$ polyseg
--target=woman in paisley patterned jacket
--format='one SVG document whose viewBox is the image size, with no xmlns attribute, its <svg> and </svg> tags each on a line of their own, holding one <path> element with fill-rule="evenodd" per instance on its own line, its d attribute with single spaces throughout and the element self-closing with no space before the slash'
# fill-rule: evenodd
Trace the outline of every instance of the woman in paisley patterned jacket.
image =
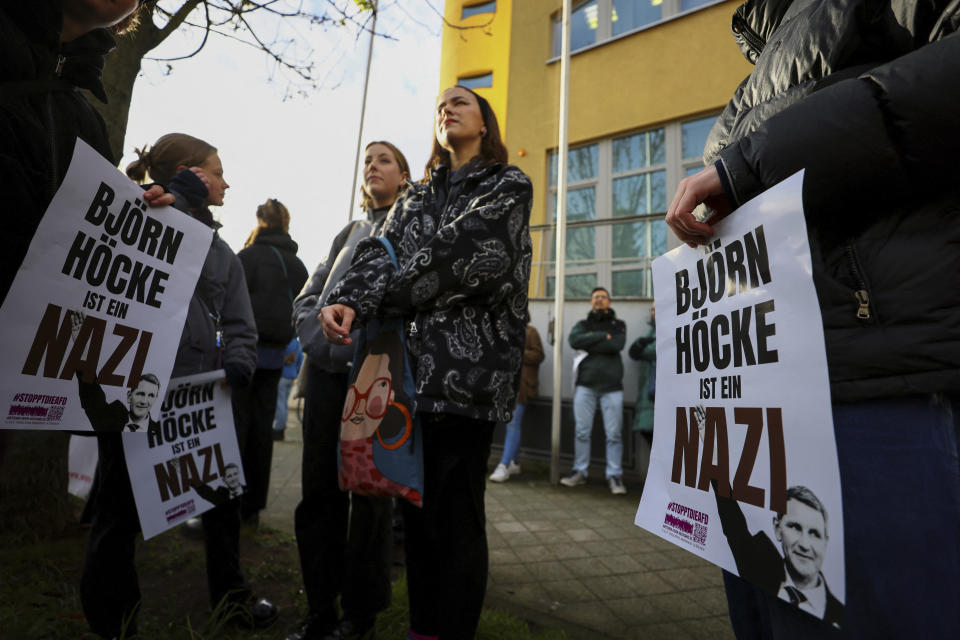
<svg viewBox="0 0 960 640">
<path fill-rule="evenodd" d="M 527 319 L 527 293 L 532 251 L 528 227 L 532 196 L 531 182 L 518 168 L 509 165 L 495 115 L 486 100 L 462 86 L 445 90 L 437 101 L 434 148 L 423 183 L 407 191 L 394 205 L 382 233 L 396 248 L 398 270 L 379 241 L 370 238 L 359 243 L 352 267 L 329 295 L 321 314 L 327 339 L 348 344 L 350 327 L 368 318 L 399 315 L 409 318 L 408 343 L 416 384 L 416 411 L 422 416 L 425 475 L 424 504 L 422 510 L 403 502 L 412 638 L 473 638 L 482 605 L 487 579 L 487 550 L 484 503 L 485 476 L 494 423 L 509 421 L 518 388 Z"/>
</svg>

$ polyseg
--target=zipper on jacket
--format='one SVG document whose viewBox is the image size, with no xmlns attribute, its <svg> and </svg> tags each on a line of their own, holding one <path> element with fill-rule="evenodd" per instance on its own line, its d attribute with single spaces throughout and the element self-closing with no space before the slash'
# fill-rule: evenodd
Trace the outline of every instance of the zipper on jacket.
<svg viewBox="0 0 960 640">
<path fill-rule="evenodd" d="M 54 73 L 58 78 L 61 75 L 66 58 L 63 54 L 58 54 Z"/>
<path fill-rule="evenodd" d="M 735 14 L 732 21 L 732 31 L 737 34 L 741 35 L 749 46 L 754 49 L 758 56 L 763 50 L 765 43 L 756 32 L 753 31 L 740 16 Z"/>
<path fill-rule="evenodd" d="M 858 306 L 856 314 L 857 319 L 864 321 L 872 319 L 869 294 L 866 283 L 864 279 L 852 245 L 846 245 L 844 249 L 851 275 L 857 288 L 853 294 L 857 302 Z"/>
</svg>

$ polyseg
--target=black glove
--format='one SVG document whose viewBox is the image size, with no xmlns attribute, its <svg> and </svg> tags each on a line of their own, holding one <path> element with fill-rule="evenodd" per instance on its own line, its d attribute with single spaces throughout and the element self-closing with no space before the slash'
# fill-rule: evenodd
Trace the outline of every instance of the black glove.
<svg viewBox="0 0 960 640">
<path fill-rule="evenodd" d="M 175 205 L 184 203 L 189 210 L 195 210 L 201 208 L 209 194 L 208 190 L 204 183 L 194 172 L 189 169 L 183 169 L 175 175 L 168 186 L 168 191 L 174 194 L 177 201 Z"/>
<path fill-rule="evenodd" d="M 244 387 L 250 383 L 251 377 L 251 372 L 246 368 L 235 363 L 224 363 L 224 369 L 227 382 L 232 389 Z"/>
<path fill-rule="evenodd" d="M 656 341 L 654 337 L 640 337 L 636 339 L 637 342 L 644 346 L 646 346 Z"/>
</svg>

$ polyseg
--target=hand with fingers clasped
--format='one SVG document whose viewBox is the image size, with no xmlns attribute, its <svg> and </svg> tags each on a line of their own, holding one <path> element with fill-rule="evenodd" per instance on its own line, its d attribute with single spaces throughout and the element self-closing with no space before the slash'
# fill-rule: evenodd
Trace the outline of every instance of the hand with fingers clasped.
<svg viewBox="0 0 960 640">
<path fill-rule="evenodd" d="M 680 181 L 677 191 L 668 209 L 666 222 L 681 241 L 693 247 L 709 242 L 713 235 L 712 225 L 728 215 L 732 210 L 731 204 L 727 198 L 716 168 L 712 165 Z M 694 211 L 702 203 L 714 212 L 706 221 L 699 221 Z"/>
<path fill-rule="evenodd" d="M 321 322 L 325 338 L 332 344 L 351 344 L 352 340 L 349 336 L 356 314 L 354 308 L 341 304 L 334 304 L 323 307 L 317 319 Z"/>
</svg>

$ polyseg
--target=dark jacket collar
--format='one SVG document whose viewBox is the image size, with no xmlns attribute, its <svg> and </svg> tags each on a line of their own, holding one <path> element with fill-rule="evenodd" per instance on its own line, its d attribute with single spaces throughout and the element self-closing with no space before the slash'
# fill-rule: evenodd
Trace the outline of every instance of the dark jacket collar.
<svg viewBox="0 0 960 640">
<path fill-rule="evenodd" d="M 298 249 L 298 245 L 288 234 L 279 228 L 261 228 L 258 233 L 253 244 L 257 245 L 272 246 L 296 254 Z"/>
<path fill-rule="evenodd" d="M 587 319 L 592 322 L 613 322 L 616 318 L 615 310 L 611 307 L 606 310 L 606 313 L 600 313 L 591 309 L 588 314 Z"/>
</svg>

